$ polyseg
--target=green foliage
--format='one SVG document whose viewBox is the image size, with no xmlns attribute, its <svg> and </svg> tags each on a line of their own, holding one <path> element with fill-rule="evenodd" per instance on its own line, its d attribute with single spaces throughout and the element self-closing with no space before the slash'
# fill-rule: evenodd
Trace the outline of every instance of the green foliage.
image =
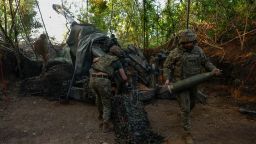
<svg viewBox="0 0 256 144">
<path fill-rule="evenodd" d="M 33 18 L 35 15 L 34 9 L 33 8 L 35 4 L 35 1 L 31 0 L 1 0 L 0 3 L 0 47 L 9 48 L 13 48 L 15 53 L 19 75 L 22 76 L 21 62 L 19 48 L 18 50 L 19 44 L 19 38 L 23 32 L 24 33 L 28 39 L 28 34 L 29 34 L 33 26 Z"/>
<path fill-rule="evenodd" d="M 90 22 L 94 24 L 102 30 L 106 32 L 108 29 L 108 23 L 110 18 L 109 13 L 110 13 L 109 9 L 107 5 L 107 2 L 104 0 L 92 0 L 88 1 L 90 2 L 90 7 L 91 5 L 89 12 L 93 14 L 92 18 L 91 16 L 90 18 Z"/>
<path fill-rule="evenodd" d="M 147 48 L 159 46 L 169 40 L 169 39 L 173 34 L 186 27 L 186 13 L 187 1 L 167 0 L 165 4 L 160 4 L 161 0 L 89 0 L 85 7 L 78 12 L 77 17 L 82 22 L 86 22 L 93 23 L 102 30 L 109 33 L 112 32 L 116 34 L 120 41 L 125 46 L 132 43 L 140 47 L 144 46 Z M 241 33 L 252 30 L 255 26 L 256 12 L 256 1 L 252 0 L 191 0 L 191 6 L 189 26 L 197 31 L 204 32 L 208 38 L 215 42 L 226 41 L 237 36 L 237 30 Z M 82 5 L 86 5 L 84 1 Z"/>
<path fill-rule="evenodd" d="M 25 33 L 29 35 L 31 32 L 32 28 L 36 27 L 34 28 L 40 27 L 40 24 L 35 25 L 33 24 L 39 23 L 33 19 L 36 14 L 35 10 L 34 12 L 35 1 L 33 0 L 1 0 L 0 3 L 0 30 L 1 38 L 5 43 L 5 44 L 10 46 L 14 48 L 18 45 L 18 38 L 22 35 L 26 34 Z"/>
</svg>

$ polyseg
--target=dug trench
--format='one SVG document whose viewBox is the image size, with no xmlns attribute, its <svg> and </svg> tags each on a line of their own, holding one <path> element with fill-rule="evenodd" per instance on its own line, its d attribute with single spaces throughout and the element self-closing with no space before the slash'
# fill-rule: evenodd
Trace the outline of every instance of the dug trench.
<svg viewBox="0 0 256 144">
<path fill-rule="evenodd" d="M 28 94 L 25 94 L 21 97 L 18 90 L 19 84 L 14 82 L 9 82 L 8 93 L 8 99 L 4 99 L 0 101 L 1 110 L 0 113 L 0 142 L 9 144 L 18 143 L 62 143 L 85 143 L 91 144 L 106 143 L 110 144 L 119 142 L 127 143 L 127 141 L 120 141 L 120 138 L 130 139 L 134 138 L 127 134 L 125 130 L 116 134 L 112 133 L 103 133 L 99 127 L 100 121 L 97 120 L 97 110 L 95 105 L 82 102 L 72 101 L 67 105 L 60 104 L 58 101 L 50 101 L 46 98 L 52 97 L 43 93 L 37 97 L 32 97 Z M 208 96 L 208 101 L 207 105 L 197 104 L 191 115 L 192 119 L 192 134 L 197 144 L 252 144 L 256 143 L 256 134 L 255 136 L 256 125 L 255 116 L 251 115 L 244 115 L 239 111 L 241 106 L 255 110 L 255 94 L 253 90 L 254 86 L 251 82 L 255 82 L 255 73 L 252 73 L 252 78 L 244 82 L 246 78 L 246 73 L 250 73 L 253 63 L 253 55 L 249 58 L 245 58 L 245 62 L 249 63 L 241 75 L 241 68 L 245 67 L 242 63 L 230 61 L 227 56 L 223 62 L 218 62 L 222 54 L 207 52 L 216 65 L 223 70 L 223 76 L 210 81 L 201 85 L 203 90 Z M 152 137 L 146 137 L 143 143 L 148 143 L 151 138 L 157 138 L 150 143 L 161 143 L 157 139 L 161 140 L 161 136 L 165 137 L 162 143 L 173 144 L 183 144 L 182 136 L 183 134 L 179 111 L 179 106 L 175 100 L 154 100 L 146 104 L 139 104 L 142 117 L 146 115 L 148 117 L 142 121 L 149 129 L 148 135 Z M 61 87 L 54 90 L 57 92 L 61 90 Z M 70 80 L 70 75 L 67 73 L 66 77 Z M 118 107 L 113 107 L 121 111 Z M 229 50 L 230 53 L 234 50 Z"/>
<path fill-rule="evenodd" d="M 106 143 L 111 144 L 116 143 L 116 137 L 114 133 L 103 133 L 99 127 L 99 122 L 97 119 L 97 110 L 95 106 L 91 104 L 74 101 L 72 101 L 67 105 L 60 104 L 59 102 L 53 101 L 49 101 L 41 97 L 17 97 L 17 86 L 13 85 L 12 89 L 9 93 L 10 101 L 1 101 L 0 122 L 0 143 L 12 144 L 17 143 L 21 144 L 34 143 L 74 144 L 93 144 Z M 256 141 L 255 129 L 256 131 L 256 121 L 255 117 L 244 115 L 239 112 L 239 108 L 236 101 L 232 98 L 225 85 L 208 84 L 205 88 L 205 92 L 209 95 L 207 105 L 197 104 L 195 108 L 192 112 L 192 133 L 197 144 L 254 144 Z M 165 143 L 170 144 L 183 144 L 182 135 L 182 128 L 179 113 L 179 106 L 175 100 L 156 100 L 151 103 L 144 106 L 151 126 L 151 127 L 155 133 L 165 137 Z"/>
</svg>

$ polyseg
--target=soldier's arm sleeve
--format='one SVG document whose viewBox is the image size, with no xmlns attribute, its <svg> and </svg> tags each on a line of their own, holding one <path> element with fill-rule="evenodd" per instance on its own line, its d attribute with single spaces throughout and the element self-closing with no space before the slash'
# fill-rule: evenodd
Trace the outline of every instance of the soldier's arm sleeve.
<svg viewBox="0 0 256 144">
<path fill-rule="evenodd" d="M 116 61 L 115 63 L 114 61 L 114 66 L 115 64 L 114 69 L 116 69 L 117 70 L 122 80 L 123 81 L 127 81 L 127 79 L 128 79 L 124 69 L 121 62 L 120 61 Z"/>
<path fill-rule="evenodd" d="M 202 64 L 207 71 L 211 71 L 216 68 L 216 66 L 210 62 L 209 58 L 205 55 L 205 54 L 201 49 L 201 54 Z"/>
<path fill-rule="evenodd" d="M 118 60 L 114 62 L 113 61 L 112 65 L 114 69 L 114 70 L 118 70 L 123 68 L 122 63 Z"/>
<path fill-rule="evenodd" d="M 163 65 L 163 75 L 165 79 L 171 80 L 171 66 L 173 62 L 173 55 L 171 51 L 170 53 L 166 59 Z"/>
</svg>

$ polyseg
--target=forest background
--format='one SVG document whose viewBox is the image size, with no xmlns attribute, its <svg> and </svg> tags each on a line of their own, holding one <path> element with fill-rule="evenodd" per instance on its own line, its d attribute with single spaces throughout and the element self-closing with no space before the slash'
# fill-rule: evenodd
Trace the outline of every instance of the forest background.
<svg viewBox="0 0 256 144">
<path fill-rule="evenodd" d="M 148 0 L 91 0 L 75 1 L 71 2 L 67 0 L 63 0 L 63 5 L 69 9 L 80 8 L 73 12 L 74 17 L 81 23 L 91 23 L 95 25 L 104 32 L 108 33 L 114 33 L 122 45 L 133 44 L 142 48 L 154 48 L 165 43 L 170 39 L 172 35 L 185 28 L 186 24 L 186 12 L 187 0 L 168 0 L 164 1 Z M 197 32 L 199 37 L 206 40 L 208 44 L 220 45 L 234 38 L 240 39 L 241 43 L 241 49 L 244 49 L 244 40 L 247 33 L 255 29 L 256 25 L 256 2 L 253 0 L 191 0 L 190 21 L 189 26 Z M 17 49 L 19 40 L 22 39 L 30 41 L 33 30 L 43 26 L 42 21 L 34 16 L 38 13 L 36 0 L 0 0 L 0 42 L 1 46 Z"/>
</svg>

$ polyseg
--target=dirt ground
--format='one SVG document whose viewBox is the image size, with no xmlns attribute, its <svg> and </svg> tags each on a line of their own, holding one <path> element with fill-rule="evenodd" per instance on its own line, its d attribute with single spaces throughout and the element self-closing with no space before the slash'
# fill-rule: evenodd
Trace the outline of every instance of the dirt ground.
<svg viewBox="0 0 256 144">
<path fill-rule="evenodd" d="M 97 110 L 95 105 L 72 101 L 71 104 L 67 105 L 60 104 L 55 101 L 49 101 L 42 97 L 17 97 L 15 93 L 9 96 L 11 97 L 10 102 L 0 101 L 0 143 L 3 144 L 103 144 L 111 144 L 115 143 L 115 137 L 114 133 L 110 133 L 106 134 L 102 133 L 98 126 L 99 122 L 97 119 Z M 234 100 L 230 96 L 216 92 L 210 92 L 207 105 L 198 104 L 192 112 L 192 132 L 196 144 L 256 144 L 256 118 L 240 114 Z M 152 128 L 166 138 L 166 144 L 183 144 L 182 138 L 182 130 L 179 113 L 179 108 L 177 102 L 173 100 L 156 100 L 149 104 L 147 104 L 145 108 L 148 113 Z"/>
</svg>

